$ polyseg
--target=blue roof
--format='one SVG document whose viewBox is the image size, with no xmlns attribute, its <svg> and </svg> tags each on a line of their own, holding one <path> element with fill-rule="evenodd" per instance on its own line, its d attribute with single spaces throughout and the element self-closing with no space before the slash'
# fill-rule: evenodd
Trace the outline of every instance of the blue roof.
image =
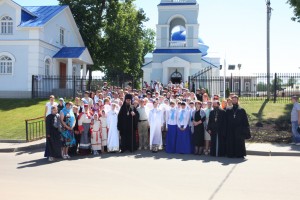
<svg viewBox="0 0 300 200">
<path fill-rule="evenodd" d="M 202 52 L 198 49 L 155 49 L 153 53 L 200 53 Z"/>
<path fill-rule="evenodd" d="M 157 6 L 171 6 L 186 5 L 195 5 L 198 3 L 177 3 L 173 2 L 175 3 L 161 3 Z"/>
<path fill-rule="evenodd" d="M 51 19 L 67 7 L 68 6 L 25 6 L 23 10 L 22 11 L 22 17 L 20 27 L 40 27 L 44 25 Z"/>
<path fill-rule="evenodd" d="M 79 58 L 82 54 L 86 48 L 87 47 L 63 47 L 62 49 L 53 56 L 53 58 Z"/>
</svg>

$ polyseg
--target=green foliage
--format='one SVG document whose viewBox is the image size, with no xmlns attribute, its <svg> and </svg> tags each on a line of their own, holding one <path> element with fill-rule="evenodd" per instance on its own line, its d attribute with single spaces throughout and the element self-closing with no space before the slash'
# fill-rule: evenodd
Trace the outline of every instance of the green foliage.
<svg viewBox="0 0 300 200">
<path fill-rule="evenodd" d="M 103 56 L 101 47 L 103 42 L 100 33 L 104 25 L 104 21 L 105 15 L 104 17 L 105 10 L 108 5 L 109 0 L 59 0 L 60 5 L 68 5 L 70 8 L 85 44 L 89 51 L 94 62 L 94 67 L 93 65 L 92 70 L 101 70 L 101 66 L 103 65 Z"/>
<path fill-rule="evenodd" d="M 294 16 L 295 17 L 290 18 L 294 21 L 300 22 L 300 0 L 288 0 L 287 3 L 291 5 L 290 6 L 293 8 Z"/>
<path fill-rule="evenodd" d="M 105 34 L 104 36 L 105 42 L 105 62 L 104 60 L 106 78 L 109 80 L 117 78 L 118 79 L 127 81 L 132 79 L 134 82 L 142 76 L 142 72 L 141 67 L 143 63 L 145 54 L 149 51 L 153 49 L 152 42 L 154 40 L 153 33 L 150 31 L 143 29 L 143 22 L 148 21 L 143 10 L 137 10 L 132 1 L 129 0 L 122 3 L 113 0 L 107 10 L 107 23 L 104 30 Z"/>
<path fill-rule="evenodd" d="M 267 89 L 267 84 L 262 82 L 259 82 L 257 85 L 256 91 L 257 89 L 258 92 L 262 91 L 266 91 Z"/>
<path fill-rule="evenodd" d="M 230 89 L 228 87 L 225 92 L 226 98 L 228 98 L 230 94 Z"/>
<path fill-rule="evenodd" d="M 91 70 L 100 70 L 105 72 L 107 80 L 117 82 L 132 80 L 135 82 L 142 77 L 142 72 L 141 67 L 144 61 L 144 56 L 148 53 L 154 51 L 154 42 L 155 32 L 150 29 L 145 29 L 143 23 L 147 21 L 146 15 L 142 9 L 138 10 L 133 3 L 135 0 L 128 0 L 121 2 L 117 0 L 59 0 L 60 4 L 69 5 L 86 46 L 87 46 L 94 62 L 94 66 L 92 66 Z"/>
<path fill-rule="evenodd" d="M 287 85 L 291 87 L 292 88 L 294 88 L 294 85 L 297 84 L 297 79 L 296 81 L 295 76 L 294 78 L 293 76 L 289 78 L 287 82 Z"/>
</svg>

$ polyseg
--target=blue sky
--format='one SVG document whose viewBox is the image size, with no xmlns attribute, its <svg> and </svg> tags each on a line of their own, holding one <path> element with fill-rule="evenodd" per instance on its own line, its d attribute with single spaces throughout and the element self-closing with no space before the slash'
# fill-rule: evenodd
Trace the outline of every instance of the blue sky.
<svg viewBox="0 0 300 200">
<path fill-rule="evenodd" d="M 246 74 L 254 72 L 266 72 L 266 9 L 265 0 L 253 0 L 249 1 L 233 0 L 198 0 L 200 9 L 199 16 L 200 29 L 199 32 L 200 36 L 204 41 L 210 47 L 208 56 L 221 56 L 222 64 L 226 54 L 226 60 L 227 64 L 242 64 L 241 74 Z M 293 16 L 293 12 L 289 5 L 285 3 L 287 0 L 271 0 L 271 6 L 273 9 L 271 20 L 271 72 L 300 72 L 300 64 L 299 60 L 300 54 L 300 24 L 289 20 Z M 155 30 L 157 22 L 157 5 L 161 0 L 136 0 L 136 6 L 143 9 L 150 20 L 144 25 Z M 59 3 L 55 0 L 14 0 L 22 6 L 36 5 L 56 5 Z"/>
</svg>

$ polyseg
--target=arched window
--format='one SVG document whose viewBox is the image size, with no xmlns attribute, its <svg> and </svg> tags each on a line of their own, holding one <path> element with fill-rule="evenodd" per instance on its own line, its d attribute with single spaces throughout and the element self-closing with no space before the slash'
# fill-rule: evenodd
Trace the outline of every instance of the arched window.
<svg viewBox="0 0 300 200">
<path fill-rule="evenodd" d="M 13 34 L 13 22 L 12 18 L 8 16 L 5 16 L 0 19 L 1 29 L 1 34 L 5 35 L 6 33 L 6 35 Z"/>
<path fill-rule="evenodd" d="M 45 75 L 48 76 L 50 75 L 50 69 L 51 63 L 50 59 L 46 59 L 45 62 Z"/>
<path fill-rule="evenodd" d="M 0 57 L 0 74 L 8 74 L 8 75 L 12 74 L 13 62 L 12 58 L 9 57 L 5 55 L 1 56 Z"/>
</svg>

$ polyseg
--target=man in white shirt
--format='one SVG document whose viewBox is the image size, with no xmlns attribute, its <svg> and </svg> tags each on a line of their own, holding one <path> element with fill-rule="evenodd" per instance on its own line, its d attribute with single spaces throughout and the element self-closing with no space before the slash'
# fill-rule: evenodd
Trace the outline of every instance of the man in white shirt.
<svg viewBox="0 0 300 200">
<path fill-rule="evenodd" d="M 145 101 L 144 99 L 140 99 L 139 105 L 140 105 L 137 109 L 139 118 L 138 120 L 138 124 L 139 142 L 139 150 L 143 149 L 144 147 L 145 151 L 147 149 L 149 145 L 148 136 L 148 125 L 149 127 L 148 118 L 148 114 L 147 109 L 145 106 Z"/>
</svg>

